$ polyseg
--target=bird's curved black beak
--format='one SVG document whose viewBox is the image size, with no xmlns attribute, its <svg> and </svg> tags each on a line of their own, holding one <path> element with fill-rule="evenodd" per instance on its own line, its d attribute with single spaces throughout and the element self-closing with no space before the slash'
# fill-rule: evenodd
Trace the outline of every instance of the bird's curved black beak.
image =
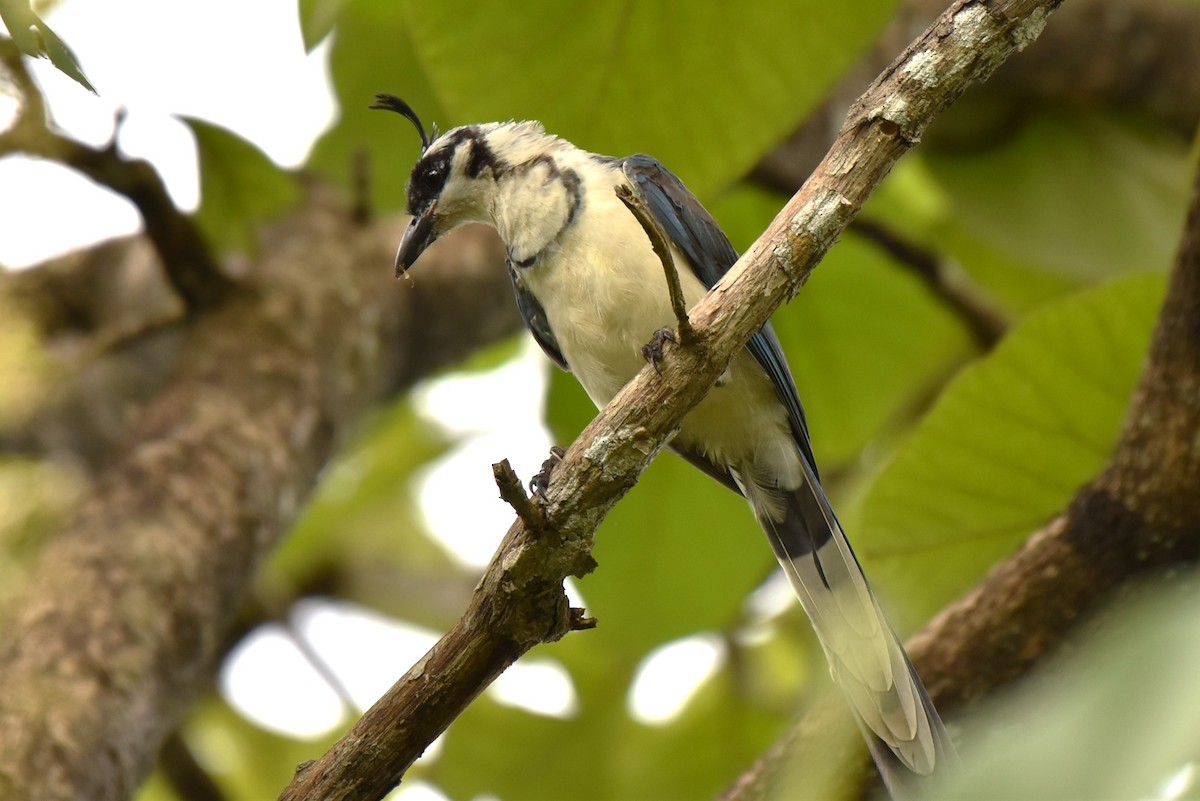
<svg viewBox="0 0 1200 801">
<path fill-rule="evenodd" d="M 413 265 L 424 251 L 438 238 L 434 230 L 434 223 L 437 204 L 436 200 L 427 208 L 412 219 L 402 238 L 396 255 L 395 266 L 395 276 L 400 277 Z"/>
</svg>

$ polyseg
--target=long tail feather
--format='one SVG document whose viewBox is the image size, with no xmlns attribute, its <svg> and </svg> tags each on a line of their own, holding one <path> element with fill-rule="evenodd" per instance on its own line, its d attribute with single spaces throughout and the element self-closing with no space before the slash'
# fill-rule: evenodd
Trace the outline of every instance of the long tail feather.
<svg viewBox="0 0 1200 801">
<path fill-rule="evenodd" d="M 803 460 L 804 482 L 794 491 L 773 487 L 749 470 L 731 470 L 731 475 L 751 505 L 789 581 L 809 617 L 828 659 L 832 676 L 848 700 L 888 789 L 897 797 L 922 776 L 927 778 L 957 758 L 942 722 L 904 650 L 878 604 L 841 527 L 810 466 Z"/>
</svg>

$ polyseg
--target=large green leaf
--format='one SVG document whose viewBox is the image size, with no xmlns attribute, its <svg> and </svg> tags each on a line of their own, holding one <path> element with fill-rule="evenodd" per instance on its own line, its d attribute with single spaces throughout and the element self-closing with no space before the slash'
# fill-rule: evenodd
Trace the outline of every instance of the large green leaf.
<svg viewBox="0 0 1200 801">
<path fill-rule="evenodd" d="M 421 62 L 454 123 L 521 117 L 541 120 L 552 131 L 587 149 L 619 155 L 637 151 L 651 152 L 678 173 L 702 197 L 738 178 L 820 100 L 825 90 L 879 31 L 895 5 L 889 0 L 862 0 L 853 4 L 756 0 L 736 4 L 707 0 L 681 5 L 663 0 L 579 4 L 555 0 L 519 3 L 487 0 L 480 2 L 405 2 Z"/>
<path fill-rule="evenodd" d="M 1006 118 L 1001 129 L 980 136 L 970 149 L 938 147 L 938 136 L 900 165 L 868 203 L 863 215 L 885 222 L 905 238 L 944 258 L 948 266 L 961 266 L 996 301 L 1014 312 L 1025 312 L 1053 298 L 1106 277 L 1166 267 L 1172 259 L 1187 199 L 1189 169 L 1185 144 L 1172 137 L 1094 114 L 1045 111 L 1023 117 L 1020 126 Z M 969 116 L 979 103 L 949 111 L 946 118 Z"/>
<path fill-rule="evenodd" d="M 306 50 L 311 51 L 328 35 L 333 28 L 343 8 L 349 0 L 299 0 L 298 8 L 301 31 Z"/>
<path fill-rule="evenodd" d="M 855 540 L 868 572 L 890 588 L 907 609 L 909 622 L 918 622 L 976 581 L 989 565 L 1063 509 L 1077 488 L 1100 470 L 1109 457 L 1140 368 L 1164 289 L 1162 274 L 1126 277 L 1067 297 L 1031 314 L 986 358 L 961 372 L 866 495 L 862 511 L 863 528 Z"/>
<path fill-rule="evenodd" d="M 201 205 L 196 214 L 196 220 L 209 242 L 219 248 L 255 252 L 259 225 L 289 208 L 298 198 L 297 184 L 290 175 L 275 164 L 257 147 L 228 130 L 196 118 L 183 118 L 195 136 L 199 158 Z"/>
<path fill-rule="evenodd" d="M 899 163 L 864 208 L 862 217 L 885 225 L 905 241 L 938 258 L 953 280 L 958 279 L 961 267 L 963 290 L 972 292 L 1012 313 L 1022 313 L 1080 286 L 1084 279 L 1039 267 L 1007 243 L 994 243 L 972 230 L 955 212 L 955 203 L 927 164 L 922 151 L 918 151 Z M 998 177 L 994 184 L 1003 186 L 1003 177 Z"/>
<path fill-rule="evenodd" d="M 1136 128 L 1097 114 L 1040 114 L 1030 117 L 1015 135 L 987 151 L 963 153 L 925 152 L 925 161 L 962 226 L 996 248 L 1029 264 L 1076 279 L 1093 280 L 1145 269 L 1160 269 L 1169 264 L 1175 249 L 1189 189 L 1186 144 L 1158 132 Z"/>
</svg>

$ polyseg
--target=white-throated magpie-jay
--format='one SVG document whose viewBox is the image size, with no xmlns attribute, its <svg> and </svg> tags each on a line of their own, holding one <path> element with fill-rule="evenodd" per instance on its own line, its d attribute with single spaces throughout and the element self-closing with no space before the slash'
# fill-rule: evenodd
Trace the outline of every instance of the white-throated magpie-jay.
<svg viewBox="0 0 1200 801">
<path fill-rule="evenodd" d="M 537 342 L 556 365 L 574 373 L 597 407 L 605 405 L 644 365 L 643 347 L 674 318 L 661 263 L 640 223 L 615 194 L 623 184 L 639 195 L 671 242 L 687 305 L 692 306 L 736 262 L 737 254 L 715 221 L 678 179 L 652 157 L 640 155 L 619 159 L 591 154 L 545 132 L 537 122 L 471 124 L 430 136 L 410 107 L 394 96 L 378 95 L 376 106 L 401 113 L 416 125 L 424 147 L 408 182 L 408 206 L 413 218 L 398 248 L 396 272 L 406 271 L 435 239 L 461 224 L 476 221 L 495 226 L 507 249 L 508 267 L 520 311 Z M 810 620 L 827 655 L 833 677 L 847 697 L 884 778 L 895 793 L 911 774 L 929 775 L 953 758 L 953 747 L 926 692 L 872 592 L 819 483 L 804 412 L 777 338 L 768 323 L 732 361 L 722 379 L 683 421 L 670 447 L 709 475 L 747 499 Z"/>
</svg>

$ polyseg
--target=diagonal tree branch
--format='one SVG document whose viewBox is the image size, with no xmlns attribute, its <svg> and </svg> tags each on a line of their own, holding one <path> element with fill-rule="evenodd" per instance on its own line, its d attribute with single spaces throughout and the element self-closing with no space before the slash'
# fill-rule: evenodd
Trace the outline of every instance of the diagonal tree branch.
<svg viewBox="0 0 1200 801">
<path fill-rule="evenodd" d="M 572 623 L 561 580 L 591 570 L 590 549 L 595 528 L 668 441 L 685 414 L 701 399 L 731 359 L 781 302 L 791 298 L 897 160 L 918 142 L 928 123 L 974 82 L 985 79 L 1007 57 L 1034 40 L 1059 0 L 958 0 L 880 76 L 853 107 L 839 137 L 816 171 L 760 238 L 690 314 L 696 337 L 694 347 L 672 349 L 659 376 L 653 367 L 644 368 L 578 437 L 556 469 L 546 490 L 544 514 L 551 536 L 529 533 L 519 521 L 513 524 L 488 568 L 465 616 L 319 760 L 303 765 L 281 799 L 379 799 L 387 793 L 424 749 L 495 677 L 532 646 L 564 636 Z"/>
</svg>

